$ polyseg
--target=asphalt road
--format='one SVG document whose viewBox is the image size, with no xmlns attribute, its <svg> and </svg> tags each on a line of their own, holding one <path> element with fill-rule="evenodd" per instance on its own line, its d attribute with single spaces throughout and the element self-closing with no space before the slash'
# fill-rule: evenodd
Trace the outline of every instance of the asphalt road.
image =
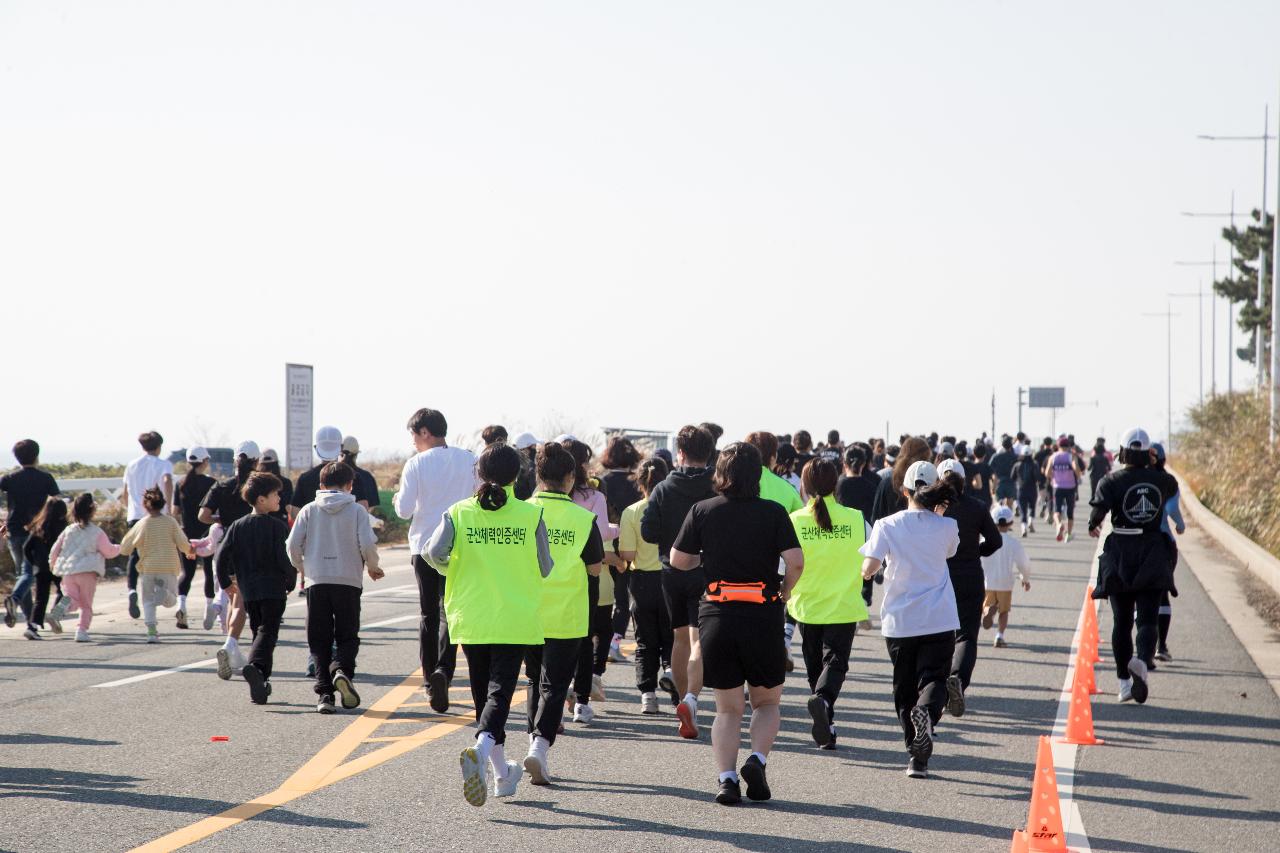
<svg viewBox="0 0 1280 853">
<path fill-rule="evenodd" d="M 612 665 L 605 679 L 610 697 L 590 728 L 572 724 L 551 753 L 552 788 L 522 785 L 516 798 L 473 809 L 462 801 L 456 755 L 472 739 L 464 669 L 455 683 L 450 715 L 433 715 L 416 688 L 416 590 L 403 548 L 387 554 L 388 578 L 367 584 L 358 683 L 363 708 L 327 717 L 314 713 L 311 686 L 305 679 L 301 605 L 287 612 L 270 705 L 252 706 L 243 681 L 220 682 L 209 664 L 156 676 L 158 672 L 211 659 L 219 639 L 201 630 L 178 632 L 166 612 L 160 646 L 144 645 L 140 625 L 124 615 L 122 583 L 101 589 L 92 645 L 74 644 L 68 634 L 33 643 L 0 628 L 0 847 L 20 851 L 83 850 L 169 849 L 188 841 L 192 850 L 543 850 L 640 851 L 677 845 L 700 851 L 1007 850 L 1011 831 L 1025 822 L 1038 735 L 1052 731 L 1095 542 L 1084 537 L 1061 545 L 1042 532 L 1026 540 L 1033 563 L 1033 590 L 1016 594 L 1008 650 L 993 649 L 986 631 L 965 717 L 943 719 L 928 781 L 909 779 L 890 696 L 890 669 L 883 642 L 874 631 L 857 638 L 838 719 L 842 747 L 835 754 L 814 749 L 803 703 L 807 690 L 799 670 L 787 682 L 781 736 L 769 763 L 773 802 L 725 809 L 712 803 L 715 775 L 709 748 L 710 701 L 704 703 L 702 741 L 679 740 L 669 708 L 658 718 L 640 716 L 630 664 Z M 1280 767 L 1280 704 L 1190 573 L 1182 570 L 1171 642 L 1177 660 L 1154 674 L 1147 705 L 1117 704 L 1113 668 L 1100 663 L 1094 723 L 1107 745 L 1079 749 L 1074 794 L 1092 850 L 1271 850 L 1280 810 L 1274 780 Z M 516 713 L 509 724 L 509 758 L 523 757 L 523 716 Z M 1101 613 L 1104 660 L 1108 656 L 1109 610 Z"/>
</svg>

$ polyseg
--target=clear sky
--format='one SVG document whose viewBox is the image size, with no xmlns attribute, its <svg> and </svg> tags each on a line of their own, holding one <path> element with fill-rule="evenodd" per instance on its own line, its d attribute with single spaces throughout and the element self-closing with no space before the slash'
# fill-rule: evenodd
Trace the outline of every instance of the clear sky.
<svg viewBox="0 0 1280 853">
<path fill-rule="evenodd" d="M 174 448 L 192 440 L 284 446 L 284 362 L 316 365 L 316 423 L 333 422 L 375 452 L 405 449 L 404 420 L 419 405 L 443 409 L 457 433 L 499 420 L 514 429 L 558 423 L 663 427 L 714 419 L 734 438 L 756 428 L 865 435 L 936 429 L 970 437 L 989 427 L 994 389 L 998 431 L 1015 429 L 1017 386 L 1065 384 L 1071 407 L 1058 415 L 1058 429 L 1115 438 L 1132 423 L 1165 433 L 1165 321 L 1139 314 L 1164 309 L 1166 291 L 1194 290 L 1208 269 L 1174 267 L 1174 260 L 1208 260 L 1221 221 L 1184 219 L 1178 211 L 1257 207 L 1261 193 L 1261 144 L 1199 142 L 1196 133 L 1260 134 L 1265 102 L 1280 114 L 1280 3 L 817 3 L 72 2 L 0 0 L 0 301 L 7 380 L 0 412 L 0 447 L 35 436 L 49 460 L 130 458 L 139 431 L 157 428 Z M 1174 301 L 1174 412 L 1198 396 L 1196 300 Z M 1225 384 L 1225 309 L 1219 311 L 1219 386 Z M 1025 414 L 1027 431 L 1048 433 L 1048 411 Z M 1247 387 L 1253 372 L 1237 362 L 1236 385 Z"/>
</svg>

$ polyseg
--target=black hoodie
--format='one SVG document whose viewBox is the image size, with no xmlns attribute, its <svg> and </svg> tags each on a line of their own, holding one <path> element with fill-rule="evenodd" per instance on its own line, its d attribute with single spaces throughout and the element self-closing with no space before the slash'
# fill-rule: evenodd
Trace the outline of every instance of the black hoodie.
<svg viewBox="0 0 1280 853">
<path fill-rule="evenodd" d="M 664 566 L 669 566 L 669 552 L 691 508 L 695 503 L 716 496 L 711 484 L 712 469 L 704 467 L 678 467 L 653 490 L 641 521 L 641 536 L 647 542 L 657 544 Z"/>
</svg>

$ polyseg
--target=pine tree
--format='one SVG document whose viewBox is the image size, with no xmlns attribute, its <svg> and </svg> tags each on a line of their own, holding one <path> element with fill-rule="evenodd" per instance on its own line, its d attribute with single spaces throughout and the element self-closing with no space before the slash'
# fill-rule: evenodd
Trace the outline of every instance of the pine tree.
<svg viewBox="0 0 1280 853">
<path fill-rule="evenodd" d="M 1245 345 L 1237 349 L 1238 358 L 1255 365 L 1255 329 L 1262 328 L 1264 372 L 1269 366 L 1269 344 L 1271 309 L 1271 271 L 1270 258 L 1274 216 L 1269 213 L 1264 224 L 1259 224 L 1261 213 L 1256 209 L 1250 213 L 1251 222 L 1242 229 L 1232 226 L 1223 229 L 1222 236 L 1235 250 L 1234 268 L 1231 276 L 1215 282 L 1214 289 L 1217 294 L 1225 297 L 1232 303 L 1241 305 L 1238 316 L 1238 326 L 1245 335 Z M 1257 278 L 1260 253 L 1266 261 L 1263 272 L 1263 304 L 1257 304 Z"/>
</svg>

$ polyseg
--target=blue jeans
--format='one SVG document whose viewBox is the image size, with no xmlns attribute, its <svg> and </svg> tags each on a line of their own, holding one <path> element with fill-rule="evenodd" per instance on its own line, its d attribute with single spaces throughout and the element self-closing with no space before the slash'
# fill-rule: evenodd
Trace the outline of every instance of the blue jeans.
<svg viewBox="0 0 1280 853">
<path fill-rule="evenodd" d="M 32 606 L 30 590 L 34 580 L 34 568 L 23 556 L 23 549 L 30 535 L 27 531 L 21 531 L 9 530 L 8 535 L 8 547 L 14 563 L 16 581 L 12 591 L 11 596 L 21 609 L 25 617 L 29 618 Z"/>
</svg>

